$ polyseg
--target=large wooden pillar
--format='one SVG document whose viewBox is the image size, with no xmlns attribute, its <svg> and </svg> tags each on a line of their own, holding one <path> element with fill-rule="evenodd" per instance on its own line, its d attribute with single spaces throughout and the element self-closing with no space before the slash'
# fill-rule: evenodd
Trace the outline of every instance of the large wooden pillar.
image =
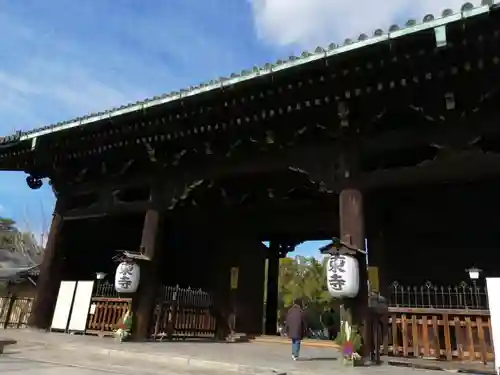
<svg viewBox="0 0 500 375">
<path fill-rule="evenodd" d="M 357 248 L 361 249 L 365 248 L 364 218 L 363 201 L 362 193 L 357 189 L 350 188 L 345 188 L 340 193 L 339 199 L 340 223 L 341 240 L 350 244 Z M 371 343 L 371 328 L 368 321 L 368 299 L 367 270 L 366 257 L 358 255 L 360 278 L 360 286 L 358 295 L 350 301 L 348 308 L 351 310 L 352 321 L 354 325 L 358 326 L 364 343 Z M 363 358 L 370 358 L 370 345 L 363 345 L 361 354 Z"/>
<path fill-rule="evenodd" d="M 266 295 L 267 293 L 266 304 L 265 335 L 277 335 L 278 309 L 278 292 L 279 270 L 279 243 L 275 241 L 271 241 L 270 243 L 267 260 L 267 286 Z"/>
<path fill-rule="evenodd" d="M 37 283 L 36 292 L 28 322 L 29 327 L 40 329 L 49 329 L 50 327 L 61 280 L 61 268 L 63 264 L 64 249 L 62 249 L 59 243 L 63 219 L 59 213 L 55 211 L 52 221 L 44 253 L 42 262 L 40 266 L 40 272 Z"/>
<path fill-rule="evenodd" d="M 146 212 L 141 242 L 141 252 L 151 260 L 141 262 L 141 276 L 139 288 L 133 298 L 133 304 L 132 308 L 134 313 L 133 339 L 138 341 L 147 340 L 149 337 L 153 314 L 154 309 L 159 290 L 160 284 L 159 276 L 161 256 L 159 247 L 161 242 L 162 222 L 161 213 L 157 210 L 153 209 Z"/>
</svg>

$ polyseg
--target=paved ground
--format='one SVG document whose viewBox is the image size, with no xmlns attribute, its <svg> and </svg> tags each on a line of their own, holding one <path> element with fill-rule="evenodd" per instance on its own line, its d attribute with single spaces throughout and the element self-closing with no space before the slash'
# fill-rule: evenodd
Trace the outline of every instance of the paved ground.
<svg viewBox="0 0 500 375">
<path fill-rule="evenodd" d="M 267 375 L 285 374 L 290 375 L 322 375 L 347 372 L 353 375 L 374 374 L 398 375 L 415 374 L 442 374 L 444 372 L 407 369 L 384 365 L 368 368 L 345 368 L 337 359 L 337 352 L 331 348 L 303 348 L 301 361 L 295 362 L 291 360 L 290 347 L 278 344 L 252 343 L 174 342 L 152 343 L 116 343 L 110 339 L 23 330 L 6 330 L 2 335 L 18 340 L 18 344 L 9 348 L 4 356 L 0 356 L 0 367 L 2 374 L 45 375 L 63 371 L 81 375 L 112 373 L 126 374 L 138 373 L 150 375 L 160 374 L 165 375 L 177 374 L 186 375 L 230 375 L 236 372 L 248 374 Z"/>
<path fill-rule="evenodd" d="M 179 367 L 191 366 L 206 369 L 214 369 L 222 371 L 254 373 L 294 372 L 319 374 L 323 372 L 331 372 L 332 366 L 339 367 L 336 360 L 337 352 L 329 348 L 304 348 L 302 355 L 304 361 L 299 363 L 291 361 L 290 346 L 275 344 L 232 343 L 195 342 L 117 343 L 112 339 L 89 336 L 70 335 L 26 330 L 9 330 L 1 333 L 19 341 L 18 348 L 13 348 L 31 356 L 50 355 L 52 360 L 57 361 L 72 357 L 82 358 L 83 354 L 102 357 L 108 360 L 129 360 L 144 361 L 158 366 L 165 365 Z"/>
<path fill-rule="evenodd" d="M 75 374 L 82 375 L 96 375 L 102 373 L 98 371 L 75 368 L 57 365 L 44 364 L 22 360 L 6 358 L 2 358 L 0 361 L 0 365 L 2 369 L 2 374 L 11 375 L 17 374 L 30 375 L 56 375 L 62 373 L 71 375 Z"/>
<path fill-rule="evenodd" d="M 8 355 L 0 359 L 0 366 L 2 375 L 58 375 L 62 374 L 75 375 L 98 375 L 121 374 L 125 375 L 140 374 L 154 375 L 158 374 L 167 375 L 216 375 L 216 372 L 209 372 L 199 369 L 184 369 L 172 368 L 170 369 L 161 367 L 154 370 L 148 368 L 144 369 L 143 366 L 131 366 L 112 364 L 104 364 L 94 358 L 94 363 L 81 364 L 79 359 L 76 363 L 71 365 L 30 359 L 24 358 L 20 358 L 14 355 Z M 231 375 L 229 374 L 217 372 L 217 375 Z"/>
</svg>

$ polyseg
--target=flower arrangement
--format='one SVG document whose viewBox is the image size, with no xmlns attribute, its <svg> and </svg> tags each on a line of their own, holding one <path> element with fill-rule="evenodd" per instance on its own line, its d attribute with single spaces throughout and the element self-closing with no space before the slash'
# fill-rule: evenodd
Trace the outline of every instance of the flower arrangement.
<svg viewBox="0 0 500 375">
<path fill-rule="evenodd" d="M 126 340 L 131 334 L 133 318 L 133 314 L 128 310 L 127 310 L 120 322 L 116 325 L 116 329 L 114 331 L 114 335 L 115 339 L 121 343 L 122 342 Z"/>
<path fill-rule="evenodd" d="M 345 365 L 354 366 L 354 361 L 361 359 L 361 357 L 358 353 L 361 348 L 361 338 L 356 327 L 351 325 L 349 321 L 342 321 L 338 336 L 334 341 L 340 346 L 342 354 L 343 361 Z"/>
</svg>

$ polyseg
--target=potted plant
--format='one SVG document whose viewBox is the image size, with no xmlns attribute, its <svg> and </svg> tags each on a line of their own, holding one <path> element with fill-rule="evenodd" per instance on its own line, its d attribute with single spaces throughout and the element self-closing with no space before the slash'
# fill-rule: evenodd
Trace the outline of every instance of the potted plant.
<svg viewBox="0 0 500 375">
<path fill-rule="evenodd" d="M 114 331 L 114 335 L 115 339 L 121 343 L 122 342 L 126 340 L 131 334 L 133 318 L 133 314 L 128 309 L 119 323 L 118 323 L 116 327 L 117 327 Z"/>
<path fill-rule="evenodd" d="M 335 341 L 340 348 L 344 365 L 349 366 L 354 366 L 356 360 L 362 359 L 359 353 L 361 349 L 362 340 L 357 328 L 357 327 L 352 325 L 349 320 L 343 320 L 341 323 L 339 333 L 335 340 Z"/>
</svg>

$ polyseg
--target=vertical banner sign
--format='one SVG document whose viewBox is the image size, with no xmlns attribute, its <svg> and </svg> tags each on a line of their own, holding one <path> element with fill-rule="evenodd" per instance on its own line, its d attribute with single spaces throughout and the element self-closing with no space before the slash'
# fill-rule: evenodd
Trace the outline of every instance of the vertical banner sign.
<svg viewBox="0 0 500 375">
<path fill-rule="evenodd" d="M 497 291 L 500 290 L 500 278 L 486 278 L 487 291 L 491 321 L 491 328 L 492 330 L 491 335 L 493 340 L 493 344 L 495 361 L 495 370 L 497 374 L 500 374 L 500 293 Z"/>
<path fill-rule="evenodd" d="M 369 291 L 373 292 L 378 293 L 380 292 L 379 281 L 379 276 L 378 267 L 369 266 L 368 269 L 369 290 Z"/>
<path fill-rule="evenodd" d="M 94 286 L 94 281 L 78 281 L 77 283 L 75 295 L 73 302 L 73 306 L 69 322 L 68 330 L 71 332 L 85 332 L 86 330 L 88 317 L 91 301 L 93 288 Z"/>
<path fill-rule="evenodd" d="M 70 318 L 73 301 L 76 288 L 76 281 L 61 281 L 58 295 L 51 325 L 51 330 L 57 330 L 66 331 L 68 327 L 68 323 Z"/>
<path fill-rule="evenodd" d="M 238 289 L 239 267 L 231 267 L 230 276 L 230 286 L 231 290 L 235 290 Z"/>
</svg>

